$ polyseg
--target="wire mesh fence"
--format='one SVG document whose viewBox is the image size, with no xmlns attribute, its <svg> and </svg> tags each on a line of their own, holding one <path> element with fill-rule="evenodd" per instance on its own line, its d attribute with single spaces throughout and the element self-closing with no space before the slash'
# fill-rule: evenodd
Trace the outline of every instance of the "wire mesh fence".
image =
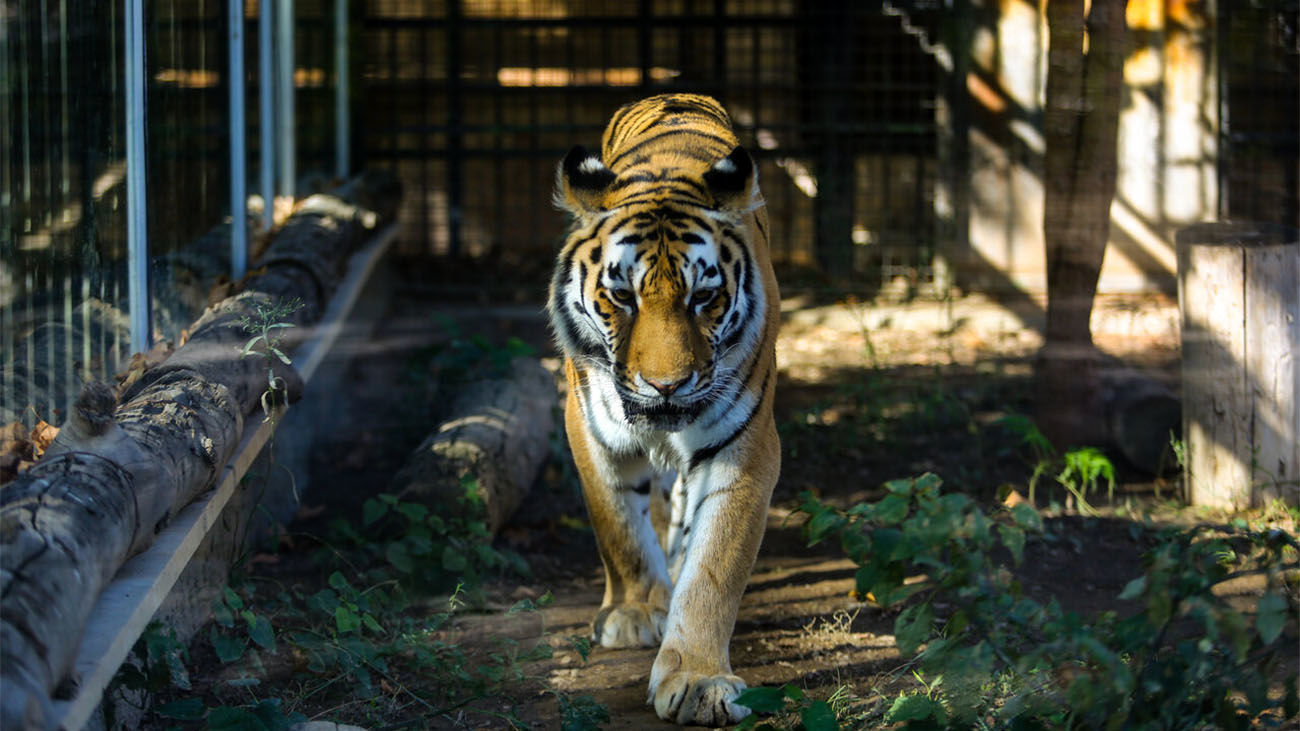
<svg viewBox="0 0 1300 731">
<path fill-rule="evenodd" d="M 484 0 L 376 1 L 366 4 L 362 18 L 360 156 L 370 164 L 392 166 L 417 192 L 402 210 L 403 243 L 408 252 L 477 256 L 492 254 L 527 256 L 552 250 L 564 224 L 548 200 L 556 163 L 574 143 L 595 147 L 607 119 L 619 105 L 656 92 L 685 91 L 714 95 L 729 109 L 743 143 L 755 154 L 774 229 L 781 232 L 773 253 L 786 262 L 809 265 L 838 252 L 855 271 L 925 277 L 934 248 L 933 190 L 937 175 L 935 108 L 939 67 L 917 35 L 932 34 L 938 3 L 914 3 L 911 14 L 888 13 L 883 3 L 804 3 L 791 0 L 680 0 L 515 2 Z"/>
</svg>

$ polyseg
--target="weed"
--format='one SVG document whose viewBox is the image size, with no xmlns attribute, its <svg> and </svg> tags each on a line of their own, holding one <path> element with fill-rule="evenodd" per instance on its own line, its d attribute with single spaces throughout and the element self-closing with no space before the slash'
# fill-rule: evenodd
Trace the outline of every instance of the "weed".
<svg viewBox="0 0 1300 731">
<path fill-rule="evenodd" d="M 790 723 L 790 727 L 796 727 L 808 731 L 831 731 L 839 728 L 839 723 L 830 702 L 812 699 L 801 689 L 789 683 L 781 687 L 758 687 L 745 689 L 736 699 L 735 703 L 749 708 L 757 714 L 776 714 Z M 759 731 L 774 731 L 778 727 L 768 723 L 760 723 L 758 715 L 750 715 L 736 727 L 737 731 L 752 729 Z"/>
<path fill-rule="evenodd" d="M 1026 453 L 1026 461 L 1031 471 L 1027 486 L 1028 502 L 1035 506 L 1037 487 L 1042 477 L 1055 472 L 1055 480 L 1067 493 L 1067 506 L 1072 506 L 1084 515 L 1094 516 L 1099 513 L 1088 501 L 1087 496 L 1098 490 L 1102 480 L 1106 481 L 1108 502 L 1113 502 L 1115 483 L 1114 464 L 1096 447 L 1081 447 L 1069 450 L 1058 457 L 1056 449 L 1031 420 L 1022 415 L 1013 413 L 1000 418 L 996 424 L 1017 438 L 1020 447 Z"/>
<path fill-rule="evenodd" d="M 273 365 L 276 359 L 288 366 L 293 362 L 282 350 L 280 330 L 295 326 L 284 320 L 305 305 L 299 298 L 267 304 L 259 301 L 254 303 L 254 313 L 240 318 L 237 322 L 251 337 L 241 349 L 241 358 L 260 357 L 266 361 L 267 389 L 262 393 L 261 402 L 265 420 L 271 421 L 276 407 L 285 404 L 285 385 L 283 379 L 275 375 Z"/>
<path fill-rule="evenodd" d="M 388 720 L 398 716 L 418 723 L 462 715 L 472 704 L 529 679 L 522 669 L 528 663 L 552 656 L 547 638 L 526 645 L 508 638 L 485 638 L 472 649 L 462 646 L 454 619 L 470 603 L 480 602 L 478 583 L 487 571 L 527 569 L 521 558 L 492 548 L 481 514 L 462 504 L 464 518 L 444 519 L 431 514 L 425 506 L 382 494 L 365 502 L 358 526 L 341 520 L 335 531 L 342 545 L 322 549 L 316 559 L 334 567 L 324 587 L 310 592 L 257 579 L 225 587 L 213 605 L 213 620 L 203 639 L 226 670 L 213 688 L 193 689 L 184 670 L 185 648 L 166 632 L 148 632 L 137 649 L 144 661 L 124 668 L 117 682 L 124 688 L 140 688 L 165 699 L 152 712 L 171 721 L 204 721 L 211 728 L 287 728 L 308 709 L 333 701 L 333 708 Z M 567 728 L 591 728 L 609 716 L 604 708 L 589 698 L 557 694 Z M 534 612 L 553 600 L 550 595 L 519 601 L 508 613 Z M 431 612 L 423 596 L 443 589 L 450 594 Z M 569 640 L 585 661 L 591 645 L 583 637 Z M 479 710 L 517 728 L 523 723 L 509 714 Z M 473 479 L 464 481 L 465 500 L 477 499 Z M 404 682 L 406 677 L 420 677 L 419 688 Z"/>
<path fill-rule="evenodd" d="M 1128 583 L 1118 599 L 1141 603 L 1130 617 L 1107 611 L 1088 622 L 1051 601 L 1044 604 L 1023 595 L 1014 574 L 996 558 L 1004 550 L 1016 565 L 1022 560 L 1028 536 L 1044 532 L 1035 509 L 1024 503 L 988 515 L 963 494 L 943 494 L 940 477 L 929 474 L 887 483 L 885 498 L 839 511 L 806 493 L 800 510 L 809 516 L 803 529 L 809 544 L 834 538 L 857 565 L 856 590 L 886 608 L 901 606 L 894 628 L 897 645 L 921 689 L 878 701 L 864 716 L 887 724 L 995 728 L 1183 728 L 1207 724 L 1240 729 L 1265 719 L 1294 718 L 1300 710 L 1295 675 L 1287 679 L 1283 698 L 1269 696 L 1269 681 L 1292 640 L 1283 637 L 1296 614 L 1295 577 L 1300 568 L 1300 542 L 1281 530 L 1254 530 L 1242 519 L 1226 525 L 1202 525 L 1163 533 L 1145 559 L 1146 573 Z M 756 711 L 802 713 L 813 706 L 788 687 L 747 690 L 740 701 Z M 1216 593 L 1215 588 L 1243 576 L 1263 576 L 1266 588 L 1251 617 Z"/>
</svg>

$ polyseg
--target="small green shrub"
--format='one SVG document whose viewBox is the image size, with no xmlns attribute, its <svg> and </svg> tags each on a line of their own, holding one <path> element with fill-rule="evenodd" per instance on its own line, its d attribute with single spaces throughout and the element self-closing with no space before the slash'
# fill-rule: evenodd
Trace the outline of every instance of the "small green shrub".
<svg viewBox="0 0 1300 731">
<path fill-rule="evenodd" d="M 1050 441 L 1027 416 L 1011 413 L 998 420 L 995 424 L 1016 438 L 1031 472 L 1027 485 L 1028 499 L 1031 504 L 1036 504 L 1037 487 L 1042 477 L 1055 472 L 1055 482 L 1065 489 L 1070 501 L 1082 515 L 1097 515 L 1098 511 L 1088 502 L 1088 495 L 1098 492 L 1103 479 L 1106 484 L 1107 500 L 1112 503 L 1116 484 L 1114 467 L 1110 460 L 1096 447 L 1080 447 L 1068 450 L 1060 456 Z"/>
<path fill-rule="evenodd" d="M 880 700 L 860 718 L 882 725 L 905 723 L 907 727 L 1000 728 L 1244 728 L 1261 719 L 1294 718 L 1300 708 L 1294 675 L 1286 681 L 1283 698 L 1270 697 L 1268 687 L 1280 657 L 1294 646 L 1285 629 L 1295 632 L 1297 541 L 1285 532 L 1252 530 L 1245 522 L 1165 531 L 1145 558 L 1146 573 L 1130 582 L 1118 598 L 1141 603 L 1129 617 L 1107 611 L 1090 620 L 1063 610 L 1054 599 L 1042 604 L 1026 596 L 1002 556 L 1021 562 L 1028 537 L 1044 531 L 1038 513 L 1025 504 L 987 514 L 965 495 L 944 493 L 935 474 L 887 482 L 884 499 L 839 510 L 805 493 L 800 510 L 808 516 L 803 531 L 809 543 L 835 539 L 857 565 L 856 591 L 886 608 L 901 607 L 894 624 L 897 647 L 924 685 L 924 691 Z M 1267 587 L 1252 617 L 1212 591 L 1217 585 L 1247 575 L 1264 575 Z M 755 710 L 790 710 L 773 706 L 783 689 L 752 689 L 741 701 Z"/>
</svg>

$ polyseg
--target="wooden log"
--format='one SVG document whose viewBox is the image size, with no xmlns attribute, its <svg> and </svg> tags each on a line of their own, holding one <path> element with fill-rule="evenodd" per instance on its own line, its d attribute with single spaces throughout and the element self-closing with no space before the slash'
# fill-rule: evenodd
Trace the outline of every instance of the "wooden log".
<svg viewBox="0 0 1300 731">
<path fill-rule="evenodd" d="M 114 414 L 115 400 L 108 385 L 90 384 L 82 391 L 65 426 L 44 459 L 4 488 L 0 513 L 0 725 L 5 728 L 40 728 L 47 725 L 49 694 L 71 666 L 86 618 L 99 592 L 127 558 L 147 546 L 175 510 L 212 485 L 236 445 L 242 429 L 242 414 L 224 385 L 187 380 L 178 373 L 156 381 L 127 406 Z"/>
<path fill-rule="evenodd" d="M 84 389 L 67 424 L 43 460 L 0 491 L 0 728 L 40 728 L 49 720 L 49 696 L 73 663 L 84 623 L 101 589 L 127 558 L 149 545 L 175 512 L 213 485 L 242 436 L 243 416 L 258 408 L 270 374 L 284 384 L 290 396 L 302 386 L 295 372 L 277 359 L 241 357 L 242 347 L 252 335 L 238 321 L 277 301 L 297 297 L 305 306 L 284 319 L 303 326 L 318 319 L 352 251 L 380 216 L 337 199 L 323 196 L 307 200 L 277 234 L 267 258 L 266 273 L 254 280 L 248 290 L 209 309 L 200 319 L 189 342 L 127 389 L 119 409 L 108 387 L 95 384 Z M 285 351 L 307 334 L 296 327 L 287 333 Z"/>
<path fill-rule="evenodd" d="M 462 477 L 474 476 L 486 510 L 485 520 L 493 534 L 507 522 L 528 492 L 548 456 L 558 398 L 554 378 L 535 358 L 514 358 L 507 374 L 439 389 L 452 392 L 437 429 L 427 436 L 396 475 L 389 490 L 403 499 L 420 501 L 444 513 L 455 509 L 456 499 L 462 495 Z"/>
<path fill-rule="evenodd" d="M 1108 444 L 1131 464 L 1152 475 L 1160 475 L 1176 467 L 1176 457 L 1171 446 L 1171 436 L 1177 438 L 1181 436 L 1181 406 L 1177 393 L 1169 384 L 1132 369 L 1121 370 L 1103 373 L 1101 391 L 1109 437 Z"/>
<path fill-rule="evenodd" d="M 1183 427 L 1187 452 L 1185 474 L 1188 496 L 1193 504 L 1238 509 L 1260 506 L 1277 497 L 1300 505 L 1300 333 L 1300 236 L 1289 228 L 1235 224 L 1201 224 L 1183 229 L 1177 236 L 1180 314 L 1182 319 Z"/>
</svg>

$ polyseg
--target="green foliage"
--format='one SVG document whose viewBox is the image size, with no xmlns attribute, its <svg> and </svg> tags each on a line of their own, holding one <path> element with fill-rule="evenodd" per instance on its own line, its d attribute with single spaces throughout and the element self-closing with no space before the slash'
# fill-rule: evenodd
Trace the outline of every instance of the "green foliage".
<svg viewBox="0 0 1300 731">
<path fill-rule="evenodd" d="M 1108 501 L 1113 502 L 1115 479 L 1113 465 L 1099 450 L 1093 447 L 1086 447 L 1068 451 L 1063 457 L 1064 467 L 1056 477 L 1058 483 L 1065 487 L 1075 499 L 1081 513 L 1095 516 L 1098 512 L 1087 503 L 1086 495 L 1097 490 L 1100 479 L 1104 478 L 1107 482 L 1107 493 Z"/>
<path fill-rule="evenodd" d="M 436 319 L 450 337 L 450 341 L 434 350 L 433 366 L 442 385 L 454 385 L 465 381 L 504 376 L 509 372 L 510 365 L 514 358 L 532 356 L 536 350 L 527 343 L 516 337 L 508 338 L 503 345 L 497 346 L 481 335 L 464 336 L 458 322 L 446 316 L 441 316 Z"/>
<path fill-rule="evenodd" d="M 474 595 L 484 573 L 505 570 L 524 575 L 529 573 L 527 562 L 516 553 L 494 548 L 485 518 L 485 510 L 475 476 L 467 475 L 461 479 L 462 491 L 446 516 L 432 513 L 424 504 L 404 501 L 391 494 L 380 494 L 363 502 L 361 526 L 340 518 L 330 525 L 336 542 L 356 550 L 368 565 L 375 566 L 369 573 L 376 582 L 394 578 L 409 589 L 427 592 L 447 591 L 459 585 Z"/>
<path fill-rule="evenodd" d="M 1055 481 L 1064 489 L 1080 513 L 1086 515 L 1098 515 L 1097 510 L 1088 502 L 1088 495 L 1097 492 L 1103 479 L 1107 486 L 1107 500 L 1113 502 L 1115 483 L 1114 464 L 1096 447 L 1081 447 L 1069 450 L 1059 457 L 1055 447 L 1028 417 L 1013 413 L 1000 418 L 996 424 L 1016 438 L 1031 471 L 1027 487 L 1029 503 L 1035 504 L 1037 486 L 1044 475 L 1055 473 Z"/>
<path fill-rule="evenodd" d="M 135 691 L 157 692 L 172 687 L 188 690 L 192 687 L 189 675 L 185 664 L 188 660 L 187 648 L 176 637 L 174 631 L 156 622 L 150 622 L 133 647 L 127 663 L 123 664 L 116 678 L 117 684 L 126 690 Z"/>
<path fill-rule="evenodd" d="M 254 302 L 254 313 L 240 318 L 237 322 L 251 337 L 241 349 L 240 358 L 259 357 L 265 359 L 267 371 L 267 388 L 262 395 L 261 403 L 266 421 L 272 419 L 275 407 L 285 403 L 285 385 L 282 378 L 275 376 L 273 365 L 276 359 L 286 365 L 292 364 L 290 357 L 283 352 L 280 331 L 295 326 L 284 320 L 305 306 L 299 298 L 269 303 Z"/>
<path fill-rule="evenodd" d="M 566 731 L 591 731 L 599 728 L 601 723 L 610 721 L 610 716 L 607 708 L 588 695 L 581 695 L 575 697 L 560 693 L 555 693 L 561 714 L 561 730 Z"/>
<path fill-rule="evenodd" d="M 803 731 L 836 731 L 841 726 L 829 701 L 813 699 L 796 686 L 787 684 L 781 687 L 759 687 L 746 689 L 734 701 L 739 705 L 747 707 L 756 713 L 747 717 L 735 728 L 739 731 L 753 729 L 757 731 L 775 731 L 778 727 L 770 723 L 760 722 L 758 714 L 776 714 L 790 720 L 790 727 Z"/>
<path fill-rule="evenodd" d="M 1107 611 L 1089 621 L 1063 609 L 1053 600 L 1043 603 L 1027 597 L 1001 556 L 1009 555 L 1013 564 L 1021 562 L 1028 537 L 1044 531 L 1039 515 L 1025 503 L 988 515 L 963 494 L 943 494 L 939 477 L 929 474 L 887 483 L 885 498 L 840 511 L 805 493 L 800 510 L 808 515 L 803 529 L 809 544 L 834 538 L 858 565 L 857 591 L 886 608 L 902 605 L 893 627 L 900 653 L 911 658 L 926 693 L 906 693 L 873 711 L 879 722 L 912 726 L 1010 728 L 1183 728 L 1210 724 L 1223 728 L 1245 728 L 1264 714 L 1295 716 L 1295 677 L 1289 678 L 1287 698 L 1270 698 L 1267 691 L 1280 657 L 1295 641 L 1286 639 L 1286 627 L 1295 632 L 1296 595 L 1285 579 L 1299 569 L 1296 539 L 1281 531 L 1253 531 L 1242 520 L 1226 526 L 1202 526 L 1166 532 L 1145 558 L 1146 573 L 1128 584 L 1119 597 L 1140 604 L 1130 617 Z M 1246 575 L 1263 575 L 1267 589 L 1252 618 L 1212 591 L 1217 585 Z M 776 689 L 752 689 L 745 703 L 756 710 L 774 710 Z M 1092 461 L 1075 463 L 1071 478 L 1085 483 L 1107 477 Z"/>
<path fill-rule="evenodd" d="M 153 710 L 158 716 L 180 722 L 202 722 L 214 729 L 284 729 L 301 718 L 305 702 L 328 693 L 374 707 L 388 698 L 409 717 L 432 719 L 528 680 L 523 665 L 552 655 L 547 639 L 525 645 L 508 638 L 486 638 L 473 649 L 460 646 L 451 627 L 456 615 L 470 602 L 478 602 L 479 583 L 488 572 L 528 569 L 521 557 L 492 547 L 475 481 L 467 477 L 456 518 L 436 517 L 423 505 L 381 494 L 365 502 L 357 524 L 339 520 L 333 529 L 340 542 L 318 552 L 316 558 L 330 568 L 325 586 L 306 590 L 281 587 L 271 582 L 245 581 L 224 588 L 213 604 L 213 622 L 202 635 L 219 663 L 229 666 L 218 685 L 196 697 L 185 671 L 185 646 L 157 629 L 145 634 L 137 648 L 141 662 L 123 667 L 118 683 L 125 689 L 143 689 L 164 699 Z M 567 728 L 591 728 L 608 719 L 608 711 L 588 697 L 571 698 L 558 693 Z M 554 600 L 550 593 L 515 603 L 510 614 L 535 611 Z M 440 608 L 430 612 L 427 596 L 449 591 Z M 570 638 L 585 662 L 591 644 L 584 638 Z M 288 659 L 297 669 L 290 679 L 267 669 L 284 667 Z M 418 688 L 403 684 L 404 677 L 420 678 Z M 516 727 L 518 718 L 501 717 Z"/>
</svg>

